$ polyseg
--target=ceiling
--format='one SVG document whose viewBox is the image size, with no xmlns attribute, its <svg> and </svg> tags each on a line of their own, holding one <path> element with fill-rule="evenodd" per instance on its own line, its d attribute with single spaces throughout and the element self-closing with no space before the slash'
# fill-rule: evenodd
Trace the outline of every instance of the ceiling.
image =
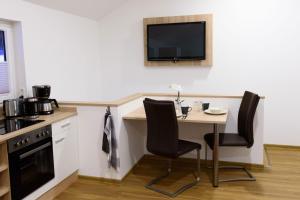
<svg viewBox="0 0 300 200">
<path fill-rule="evenodd" d="M 98 20 L 102 17 L 110 12 L 115 8 L 126 1 L 127 0 L 23 0 L 25 1 L 40 5 L 46 7 L 62 11 L 89 18 L 94 20 Z"/>
</svg>

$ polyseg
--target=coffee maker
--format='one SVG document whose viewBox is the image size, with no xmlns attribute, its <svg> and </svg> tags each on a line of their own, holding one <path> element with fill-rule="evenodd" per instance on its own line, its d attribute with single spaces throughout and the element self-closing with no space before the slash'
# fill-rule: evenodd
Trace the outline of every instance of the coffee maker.
<svg viewBox="0 0 300 200">
<path fill-rule="evenodd" d="M 35 120 L 33 119 L 37 119 L 39 117 L 38 104 L 38 98 L 34 97 L 28 97 L 23 100 L 23 115 L 26 117 L 24 118 Z"/>
<path fill-rule="evenodd" d="M 56 100 L 57 99 L 50 99 L 51 86 L 49 85 L 34 85 L 36 86 L 32 86 L 33 96 L 37 98 L 38 100 L 38 104 L 37 102 L 38 107 L 38 111 L 40 115 L 47 115 L 52 114 L 54 113 L 54 109 L 52 103 L 54 103 L 57 108 L 59 108 L 58 104 Z"/>
</svg>

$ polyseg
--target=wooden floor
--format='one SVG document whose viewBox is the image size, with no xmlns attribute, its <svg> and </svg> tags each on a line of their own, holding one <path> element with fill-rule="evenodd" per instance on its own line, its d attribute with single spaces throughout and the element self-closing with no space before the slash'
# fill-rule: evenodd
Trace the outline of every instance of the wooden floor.
<svg viewBox="0 0 300 200">
<path fill-rule="evenodd" d="M 241 182 L 221 183 L 219 188 L 213 188 L 210 179 L 210 171 L 202 167 L 201 177 L 202 179 L 198 185 L 188 190 L 175 198 L 178 200 L 215 200 L 232 200 L 236 199 L 249 200 L 286 200 L 290 199 L 295 200 L 300 200 L 300 150 L 269 147 L 267 150 L 272 167 L 264 170 L 258 169 L 252 169 L 253 174 L 257 177 L 257 182 Z M 123 182 L 119 183 L 105 182 L 97 180 L 90 180 L 81 178 L 59 196 L 55 200 L 147 200 L 170 199 L 170 198 L 144 188 L 144 185 L 153 178 L 163 173 L 165 168 L 165 162 L 159 159 L 147 157 L 141 161 L 133 171 Z M 193 162 L 186 160 L 181 160 L 175 163 L 174 175 L 159 185 L 160 188 L 172 189 L 181 184 L 193 180 L 191 173 L 194 168 Z M 241 175 L 238 173 L 221 171 L 221 175 Z"/>
</svg>

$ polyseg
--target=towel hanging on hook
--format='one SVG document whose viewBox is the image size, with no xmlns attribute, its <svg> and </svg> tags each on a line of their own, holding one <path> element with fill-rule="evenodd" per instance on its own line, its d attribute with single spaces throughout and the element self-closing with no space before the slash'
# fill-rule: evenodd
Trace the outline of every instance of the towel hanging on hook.
<svg viewBox="0 0 300 200">
<path fill-rule="evenodd" d="M 117 146 L 117 141 L 115 133 L 113 121 L 110 109 L 110 106 L 108 106 L 104 117 L 104 127 L 102 145 L 102 150 L 106 153 L 108 154 L 108 166 L 111 167 L 115 168 L 117 171 L 120 165 L 119 156 L 117 151 L 118 145 Z"/>
<path fill-rule="evenodd" d="M 109 154 L 110 150 L 110 144 L 109 137 L 105 134 L 105 130 L 103 133 L 102 148 L 102 149 L 105 153 Z M 105 129 L 107 122 L 108 117 L 111 115 L 110 108 L 110 106 L 107 106 L 105 115 L 104 116 L 104 129 Z"/>
</svg>

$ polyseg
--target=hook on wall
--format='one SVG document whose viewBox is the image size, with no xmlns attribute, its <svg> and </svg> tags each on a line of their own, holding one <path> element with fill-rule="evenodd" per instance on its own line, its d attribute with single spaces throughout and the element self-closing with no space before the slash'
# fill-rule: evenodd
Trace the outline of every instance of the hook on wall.
<svg viewBox="0 0 300 200">
<path fill-rule="evenodd" d="M 110 106 L 107 106 L 106 112 L 109 113 L 110 113 Z"/>
</svg>

